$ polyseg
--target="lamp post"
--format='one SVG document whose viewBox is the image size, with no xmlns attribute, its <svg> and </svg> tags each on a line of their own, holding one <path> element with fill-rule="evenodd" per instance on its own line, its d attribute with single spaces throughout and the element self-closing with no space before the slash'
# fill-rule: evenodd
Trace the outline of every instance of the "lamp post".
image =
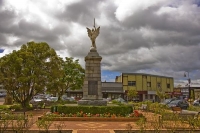
<svg viewBox="0 0 200 133">
<path fill-rule="evenodd" d="M 189 76 L 189 72 L 185 72 L 184 75 L 184 77 L 188 77 L 188 84 L 189 96 L 188 98 L 191 99 L 191 91 L 190 86 L 191 80 Z"/>
</svg>

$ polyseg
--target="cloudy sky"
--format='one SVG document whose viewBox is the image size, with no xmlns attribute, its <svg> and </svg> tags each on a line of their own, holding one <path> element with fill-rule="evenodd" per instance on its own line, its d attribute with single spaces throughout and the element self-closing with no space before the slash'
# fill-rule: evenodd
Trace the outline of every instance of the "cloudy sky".
<svg viewBox="0 0 200 133">
<path fill-rule="evenodd" d="M 102 81 L 112 81 L 123 72 L 144 73 L 174 77 L 176 84 L 186 84 L 188 77 L 183 77 L 184 72 L 188 72 L 193 84 L 200 83 L 200 0 L 0 0 L 0 47 L 6 50 L 0 54 L 1 57 L 15 49 L 19 49 L 20 46 L 30 41 L 41 42 L 47 42 L 51 47 L 55 49 L 60 56 L 65 57 L 73 57 L 79 59 L 82 66 L 84 67 L 84 58 L 90 50 L 91 43 L 87 33 L 86 27 L 92 28 L 93 24 L 93 19 L 96 18 L 96 26 L 100 26 L 100 33 L 96 41 L 98 53 L 102 56 Z"/>
</svg>

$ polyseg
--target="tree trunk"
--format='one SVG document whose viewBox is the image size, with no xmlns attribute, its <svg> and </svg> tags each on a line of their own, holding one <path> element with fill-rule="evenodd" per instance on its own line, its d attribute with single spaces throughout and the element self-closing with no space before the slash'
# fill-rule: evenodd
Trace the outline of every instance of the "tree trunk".
<svg viewBox="0 0 200 133">
<path fill-rule="evenodd" d="M 30 107 L 29 100 L 26 100 L 22 102 L 21 103 L 22 108 L 26 110 L 27 109 Z"/>
</svg>

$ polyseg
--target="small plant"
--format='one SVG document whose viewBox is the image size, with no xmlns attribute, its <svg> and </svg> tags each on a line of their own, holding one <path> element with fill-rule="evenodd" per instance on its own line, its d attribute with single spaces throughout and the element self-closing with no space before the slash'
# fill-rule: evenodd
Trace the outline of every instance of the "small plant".
<svg viewBox="0 0 200 133">
<path fill-rule="evenodd" d="M 5 112 L 1 112 L 1 116 L 0 127 L 0 132 L 3 133 L 8 129 L 8 125 L 12 124 L 11 123 L 10 116 L 11 118 L 10 113 Z"/>
<path fill-rule="evenodd" d="M 128 131 L 128 133 L 131 133 L 132 127 L 132 126 L 129 122 L 126 126 L 126 128 Z"/>
<path fill-rule="evenodd" d="M 52 120 L 54 116 L 55 115 L 48 114 L 46 116 L 45 114 L 42 118 L 41 116 L 41 120 L 40 118 L 36 123 L 39 129 L 39 130 L 44 129 L 44 131 L 45 133 L 49 133 L 49 129 L 53 122 Z"/>
<path fill-rule="evenodd" d="M 25 113 L 23 114 L 11 114 L 11 118 L 12 122 L 11 125 L 12 123 L 12 130 L 15 132 L 19 133 L 23 133 L 27 132 L 29 126 L 30 126 L 28 122 L 29 122 L 29 120 L 28 115 L 25 115 Z"/>
<path fill-rule="evenodd" d="M 62 133 L 62 130 L 64 126 L 65 128 L 65 124 L 64 123 L 60 121 L 59 123 L 55 123 L 54 125 L 56 128 L 58 132 L 58 133 Z"/>
<path fill-rule="evenodd" d="M 145 117 L 141 117 L 139 121 L 136 122 L 136 124 L 140 126 L 140 131 L 141 133 L 145 132 L 146 128 L 146 118 Z"/>
<path fill-rule="evenodd" d="M 24 120 L 25 119 L 21 117 L 21 116 L 16 119 L 16 117 L 15 119 L 13 115 L 12 125 L 12 129 L 13 131 L 19 133 L 17 132 L 22 133 L 23 133 L 23 130 L 25 126 Z"/>
</svg>

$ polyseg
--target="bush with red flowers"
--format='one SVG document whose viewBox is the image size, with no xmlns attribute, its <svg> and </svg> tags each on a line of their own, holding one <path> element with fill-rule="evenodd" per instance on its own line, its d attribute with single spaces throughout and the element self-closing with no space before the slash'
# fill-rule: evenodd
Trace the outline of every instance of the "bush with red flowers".
<svg viewBox="0 0 200 133">
<path fill-rule="evenodd" d="M 119 117 L 117 118 L 124 117 L 143 117 L 143 115 L 141 112 L 140 114 L 138 110 L 134 110 L 133 113 L 125 115 L 126 116 L 123 116 L 119 114 L 103 113 L 105 114 L 97 114 L 85 113 L 82 111 L 78 112 L 74 114 L 70 113 L 71 114 L 66 114 L 62 113 L 60 114 L 57 112 L 52 113 L 58 117 L 110 117 L 115 118 Z"/>
<path fill-rule="evenodd" d="M 141 112 L 140 114 L 138 110 L 134 110 L 134 113 L 133 113 L 135 117 L 143 117 L 143 114 Z"/>
</svg>

